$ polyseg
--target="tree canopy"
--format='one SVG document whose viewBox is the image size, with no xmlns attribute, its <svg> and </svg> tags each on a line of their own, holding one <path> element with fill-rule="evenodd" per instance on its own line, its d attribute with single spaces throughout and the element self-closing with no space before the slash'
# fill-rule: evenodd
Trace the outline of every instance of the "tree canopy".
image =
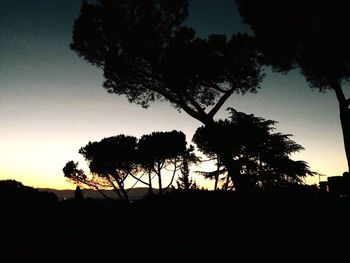
<svg viewBox="0 0 350 263">
<path fill-rule="evenodd" d="M 236 0 L 239 6 L 239 10 L 243 17 L 245 22 L 249 24 L 254 33 L 258 43 L 264 55 L 265 62 L 274 66 L 274 68 L 280 71 L 288 71 L 293 68 L 300 68 L 302 72 L 313 87 L 323 90 L 329 88 L 333 88 L 334 82 L 349 81 L 350 73 L 350 51 L 348 47 L 350 46 L 350 25 L 348 21 L 348 11 L 350 7 L 349 1 L 343 0 L 328 1 L 324 0 L 312 1 L 295 0 L 291 1 L 265 0 Z"/>
<path fill-rule="evenodd" d="M 180 170 L 182 160 L 187 150 L 186 145 L 187 143 L 185 134 L 182 132 L 174 130 L 170 132 L 154 132 L 150 134 L 143 135 L 139 141 L 138 148 L 140 164 L 145 170 L 149 172 L 149 177 L 154 173 L 158 178 L 159 194 L 161 194 L 163 190 L 162 179 L 162 171 L 169 168 L 171 166 L 173 167 L 171 180 L 169 186 L 171 185 L 174 179 L 176 172 Z M 149 178 L 149 184 L 151 184 L 151 178 Z"/>
<path fill-rule="evenodd" d="M 182 163 L 185 157 L 190 161 L 194 158 L 193 148 L 187 149 L 186 144 L 187 144 L 185 134 L 179 131 L 174 130 L 169 132 L 154 132 L 150 134 L 142 136 L 140 140 L 135 137 L 121 134 L 116 136 L 105 138 L 97 142 L 90 142 L 79 150 L 79 153 L 83 155 L 88 163 L 91 174 L 86 174 L 83 170 L 78 168 L 78 163 L 71 161 L 67 162 L 63 170 L 65 177 L 74 183 L 78 185 L 91 187 L 96 189 L 107 198 L 108 198 L 103 192 L 103 190 L 113 188 L 120 198 L 128 202 L 129 201 L 128 194 L 129 189 L 125 189 L 125 182 L 128 178 L 136 180 L 135 186 L 137 182 L 145 184 L 150 188 L 150 192 L 152 192 L 152 180 L 154 176 L 158 176 L 159 190 L 159 195 L 172 184 L 175 177 L 182 167 Z M 165 187 L 162 186 L 162 170 L 170 171 L 172 173 L 169 185 Z M 146 173 L 150 177 L 148 182 L 141 179 Z"/>
<path fill-rule="evenodd" d="M 202 121 L 206 119 L 205 108 L 212 107 L 209 116 L 213 117 L 226 99 L 234 92 L 254 92 L 258 89 L 262 76 L 261 69 L 256 59 L 257 55 L 253 39 L 247 35 L 240 34 L 234 35 L 229 39 L 223 35 L 212 35 L 205 39 L 198 38 L 194 29 L 186 27 L 182 24 L 187 16 L 187 1 L 170 1 L 158 0 L 146 1 L 100 0 L 95 4 L 83 3 L 80 16 L 75 23 L 71 48 L 80 56 L 103 70 L 105 79 L 104 86 L 109 92 L 127 96 L 130 102 L 138 103 L 144 107 L 148 106 L 151 101 L 166 99 L 176 107 L 185 111 L 193 117 Z"/>
</svg>

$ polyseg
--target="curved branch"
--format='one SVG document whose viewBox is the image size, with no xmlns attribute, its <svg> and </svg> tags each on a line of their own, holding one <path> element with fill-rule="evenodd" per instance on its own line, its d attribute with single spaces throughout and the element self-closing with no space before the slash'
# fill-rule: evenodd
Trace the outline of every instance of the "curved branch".
<svg viewBox="0 0 350 263">
<path fill-rule="evenodd" d="M 332 86 L 336 94 L 337 99 L 339 104 L 339 107 L 342 109 L 346 108 L 347 109 L 349 105 L 349 99 L 346 99 L 343 91 L 341 86 L 339 82 L 334 82 Z"/>
<path fill-rule="evenodd" d="M 125 200 L 125 199 L 121 194 L 119 189 L 118 189 L 110 178 L 109 175 L 106 175 L 106 177 L 108 181 L 116 192 L 119 197 L 123 200 Z"/>
<path fill-rule="evenodd" d="M 175 175 L 178 170 L 177 168 L 177 164 L 176 159 L 178 158 L 175 158 L 174 164 L 174 168 L 172 178 L 170 182 L 167 187 L 164 188 L 164 190 L 166 190 L 172 185 Z"/>
<path fill-rule="evenodd" d="M 151 90 L 159 93 L 160 94 L 169 101 L 174 104 L 177 105 L 184 111 L 188 114 L 195 119 L 196 119 L 204 124 L 205 124 L 206 120 L 205 119 L 205 113 L 203 109 L 202 108 L 203 114 L 201 114 L 190 107 L 182 100 L 180 100 L 171 95 L 163 91 L 165 90 L 158 89 L 152 88 L 154 89 L 149 89 Z"/>
<path fill-rule="evenodd" d="M 192 104 L 200 115 L 202 115 L 206 114 L 204 110 L 199 104 L 199 103 L 194 100 L 192 96 L 191 96 L 187 93 L 184 94 L 184 95 L 187 100 Z"/>
</svg>

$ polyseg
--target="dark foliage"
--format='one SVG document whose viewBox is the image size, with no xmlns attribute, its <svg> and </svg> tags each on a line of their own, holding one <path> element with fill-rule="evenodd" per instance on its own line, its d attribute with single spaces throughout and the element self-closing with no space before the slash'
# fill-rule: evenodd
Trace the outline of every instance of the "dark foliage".
<svg viewBox="0 0 350 263">
<path fill-rule="evenodd" d="M 344 0 L 328 1 L 324 0 L 316 1 L 309 1 L 297 0 L 289 1 L 267 0 L 236 0 L 240 8 L 239 9 L 246 23 L 250 25 L 264 54 L 265 62 L 274 66 L 277 70 L 286 72 L 293 68 L 300 68 L 312 86 L 321 90 L 333 87 L 334 81 L 339 82 L 349 80 L 350 58 L 350 52 L 349 48 L 350 44 L 350 25 L 348 22 L 348 11 L 350 7 L 349 1 Z"/>
<path fill-rule="evenodd" d="M 143 135 L 139 141 L 138 146 L 140 162 L 142 163 L 145 162 L 146 167 L 148 162 L 152 164 L 156 161 L 164 162 L 168 159 L 171 159 L 177 156 L 183 155 L 186 150 L 186 136 L 182 131 L 175 131 L 168 132 L 154 132 L 150 134 Z"/>
<path fill-rule="evenodd" d="M 137 164 L 137 138 L 131 136 L 119 135 L 118 136 L 110 137 L 102 139 L 100 142 L 90 142 L 79 150 L 79 153 L 83 155 L 89 164 L 90 172 L 98 174 L 102 176 L 112 175 L 117 180 L 124 181 L 124 179 L 134 168 L 133 164 Z"/>
<path fill-rule="evenodd" d="M 109 92 L 127 96 L 129 100 L 147 107 L 150 101 L 161 99 L 169 100 L 175 106 L 184 110 L 192 112 L 197 116 L 205 107 L 213 105 L 220 95 L 235 92 L 255 92 L 261 79 L 260 67 L 256 62 L 256 52 L 252 38 L 246 35 L 237 34 L 228 41 L 224 35 L 213 35 L 206 39 L 197 38 L 195 31 L 182 25 L 187 15 L 187 1 L 167 1 L 157 0 L 142 2 L 134 0 L 130 1 L 122 1 L 103 0 L 93 4 L 83 3 L 80 16 L 75 23 L 71 48 L 91 63 L 103 69 L 105 78 L 104 85 Z"/>
<path fill-rule="evenodd" d="M 329 89 L 334 90 L 338 100 L 346 154 L 348 162 L 348 169 L 350 169 L 350 111 L 349 107 L 350 99 L 345 96 L 342 85 L 350 80 L 350 27 L 348 11 L 350 7 L 350 1 L 344 0 L 326 1 L 328 0 L 310 1 L 296 0 L 290 1 L 268 0 L 236 0 L 245 22 L 249 24 L 255 35 L 257 43 L 263 54 L 263 62 L 272 66 L 276 71 L 287 72 L 294 68 L 299 68 L 301 72 L 306 78 L 312 88 L 316 88 L 322 91 Z"/>
</svg>

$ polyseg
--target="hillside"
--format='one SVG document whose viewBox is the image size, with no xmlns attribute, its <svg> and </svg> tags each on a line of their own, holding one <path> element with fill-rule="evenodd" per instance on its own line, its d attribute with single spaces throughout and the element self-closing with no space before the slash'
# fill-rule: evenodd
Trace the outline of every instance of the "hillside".
<svg viewBox="0 0 350 263">
<path fill-rule="evenodd" d="M 65 199 L 73 198 L 75 190 L 72 190 L 68 189 L 62 190 L 47 188 L 38 188 L 39 191 L 44 192 L 50 192 L 55 194 L 58 198 L 62 200 Z M 129 196 L 131 200 L 139 199 L 146 195 L 148 191 L 148 188 L 144 188 L 140 187 L 141 188 L 134 188 L 129 191 Z M 83 196 L 86 198 L 93 198 L 102 199 L 104 198 L 98 191 L 90 189 L 82 189 Z M 116 193 L 112 190 L 104 191 L 104 193 L 108 196 L 112 198 L 119 199 L 119 198 Z M 157 192 L 156 188 L 153 192 Z"/>
</svg>

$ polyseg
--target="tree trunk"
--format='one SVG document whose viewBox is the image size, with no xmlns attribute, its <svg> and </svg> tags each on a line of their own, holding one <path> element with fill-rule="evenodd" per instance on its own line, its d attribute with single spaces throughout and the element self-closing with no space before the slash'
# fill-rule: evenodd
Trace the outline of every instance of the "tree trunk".
<svg viewBox="0 0 350 263">
<path fill-rule="evenodd" d="M 220 168 L 219 162 L 218 160 L 217 167 L 217 173 L 215 174 L 215 178 L 214 191 L 217 191 L 218 186 L 218 182 L 219 178 Z"/>
<path fill-rule="evenodd" d="M 157 165 L 158 166 L 157 169 L 158 170 L 157 173 L 158 178 L 159 190 L 159 195 L 162 195 L 163 190 L 162 187 L 161 171 L 161 170 L 159 162 Z"/>
<path fill-rule="evenodd" d="M 349 103 L 347 99 L 346 99 L 341 86 L 339 83 L 333 84 L 333 88 L 336 94 L 339 106 L 340 114 L 340 119 L 342 130 L 344 144 L 347 161 L 347 166 L 348 172 L 350 172 L 350 114 Z"/>
<path fill-rule="evenodd" d="M 210 142 L 216 149 L 217 155 L 218 155 L 221 162 L 226 168 L 228 173 L 228 175 L 234 184 L 235 188 L 236 191 L 240 191 L 246 189 L 246 184 L 244 184 L 244 181 L 240 173 L 240 168 L 238 164 L 233 158 L 230 152 L 225 151 L 225 145 L 223 145 L 227 142 L 222 141 L 220 137 L 219 131 L 214 120 L 212 120 L 204 124 L 210 129 Z"/>
<path fill-rule="evenodd" d="M 117 183 L 119 187 L 119 189 L 121 192 L 123 196 L 124 201 L 127 201 L 125 202 L 130 203 L 130 201 L 128 195 L 128 194 L 125 189 L 123 183 L 118 180 L 116 180 Z"/>
<path fill-rule="evenodd" d="M 152 176 L 151 169 L 149 169 L 148 172 L 149 186 L 148 193 L 151 194 L 153 193 L 152 182 Z"/>
<path fill-rule="evenodd" d="M 228 175 L 234 184 L 235 190 L 236 191 L 246 191 L 248 187 L 247 183 L 244 183 L 247 181 L 243 177 L 240 172 L 240 168 L 236 161 L 229 155 L 223 151 L 221 159 L 228 172 Z"/>
<path fill-rule="evenodd" d="M 347 108 L 343 108 L 341 109 L 340 110 L 340 118 L 343 136 L 345 150 L 347 161 L 348 167 L 348 173 L 350 170 L 350 110 Z"/>
</svg>

